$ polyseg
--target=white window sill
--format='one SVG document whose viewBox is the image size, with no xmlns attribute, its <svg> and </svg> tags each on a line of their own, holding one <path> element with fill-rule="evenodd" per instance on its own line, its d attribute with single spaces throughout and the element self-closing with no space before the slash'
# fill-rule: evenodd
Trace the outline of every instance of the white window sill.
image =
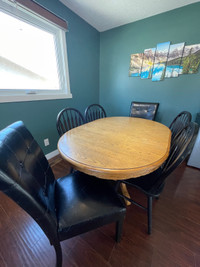
<svg viewBox="0 0 200 267">
<path fill-rule="evenodd" d="M 30 101 L 47 100 L 65 99 L 72 98 L 72 94 L 70 93 L 66 94 L 51 94 L 47 95 L 37 94 L 19 95 L 13 96 L 15 95 L 0 96 L 0 103 L 13 102 L 19 102 Z"/>
</svg>

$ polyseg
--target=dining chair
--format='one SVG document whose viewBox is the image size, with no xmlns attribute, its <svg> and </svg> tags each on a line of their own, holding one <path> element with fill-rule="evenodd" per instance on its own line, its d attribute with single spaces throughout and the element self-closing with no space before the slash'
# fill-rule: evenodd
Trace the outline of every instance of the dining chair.
<svg viewBox="0 0 200 267">
<path fill-rule="evenodd" d="M 91 105 L 90 105 L 86 108 L 85 113 L 85 121 L 88 122 L 94 121 L 94 120 L 106 117 L 106 113 L 104 109 L 101 105 L 97 104 L 93 104 Z"/>
<path fill-rule="evenodd" d="M 171 136 L 171 144 L 173 144 L 173 141 L 176 135 L 186 126 L 191 122 L 192 116 L 190 112 L 186 111 L 183 111 L 181 112 L 174 118 L 169 127 L 171 131 L 172 135 Z"/>
<path fill-rule="evenodd" d="M 173 145 L 171 146 L 169 155 L 167 159 L 163 165 L 157 170 L 147 175 L 136 178 L 127 179 L 127 180 L 118 181 L 116 185 L 116 190 L 119 191 L 119 187 L 120 183 L 123 183 L 129 186 L 136 188 L 145 194 L 147 198 L 147 206 L 142 205 L 133 199 L 123 195 L 119 192 L 119 195 L 123 198 L 140 207 L 147 211 L 148 225 L 148 234 L 151 234 L 152 228 L 152 202 L 153 198 L 158 198 L 162 191 L 164 187 L 165 182 L 170 173 L 176 169 L 187 157 L 191 152 L 195 142 L 199 128 L 198 124 L 192 122 L 184 128 L 176 136 Z"/>
<path fill-rule="evenodd" d="M 74 108 L 65 108 L 59 112 L 57 116 L 56 126 L 57 128 L 58 134 L 61 136 L 66 132 L 73 128 L 77 127 L 85 123 L 84 117 L 83 116 L 80 112 L 80 111 Z"/>
<path fill-rule="evenodd" d="M 0 131 L 0 190 L 13 200 L 35 220 L 41 228 L 49 240 L 50 244 L 53 245 L 56 253 L 56 267 L 62 266 L 62 252 L 60 242 L 67 239 L 110 223 L 116 222 L 116 241 L 119 242 L 121 237 L 123 222 L 126 210 L 121 200 L 113 188 L 107 180 L 99 179 L 82 173 L 77 171 L 56 180 L 49 164 L 41 149 L 31 134 L 22 122 L 20 121 L 12 124 L 6 128 Z"/>
<path fill-rule="evenodd" d="M 143 102 L 139 102 L 133 101 L 132 103 L 131 101 L 130 112 L 129 116 L 132 117 L 145 118 L 143 119 L 155 120 L 155 119 L 159 105 L 159 103 Z"/>
</svg>

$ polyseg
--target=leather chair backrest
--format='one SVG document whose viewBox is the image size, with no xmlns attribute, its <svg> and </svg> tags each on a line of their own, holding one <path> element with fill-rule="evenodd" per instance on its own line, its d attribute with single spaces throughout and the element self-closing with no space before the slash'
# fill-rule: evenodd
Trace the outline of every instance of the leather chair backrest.
<svg viewBox="0 0 200 267">
<path fill-rule="evenodd" d="M 57 223 L 55 209 L 54 193 L 56 181 L 48 162 L 41 149 L 23 123 L 24 122 L 19 121 L 0 131 L 0 190 L 2 191 L 12 199 L 28 213 L 31 215 L 44 231 L 50 240 L 55 238 L 57 227 Z"/>
<path fill-rule="evenodd" d="M 134 101 L 131 103 L 130 112 L 129 116 L 132 117 L 145 118 L 143 119 L 155 120 L 155 118 L 159 104 L 160 103 L 156 103 L 138 102 Z"/>
</svg>

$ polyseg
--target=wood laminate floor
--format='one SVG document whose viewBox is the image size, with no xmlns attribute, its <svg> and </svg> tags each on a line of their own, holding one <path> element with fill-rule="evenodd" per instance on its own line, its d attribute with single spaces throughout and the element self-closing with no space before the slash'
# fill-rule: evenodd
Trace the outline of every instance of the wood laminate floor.
<svg viewBox="0 0 200 267">
<path fill-rule="evenodd" d="M 200 170 L 189 167 L 188 168 L 184 162 L 174 173 L 169 176 L 165 187 L 159 199 L 153 201 L 153 224 L 152 233 L 149 237 L 147 233 L 146 213 L 141 209 L 132 205 L 127 208 L 127 213 L 123 230 L 123 236 L 122 240 L 118 245 L 114 240 L 115 228 L 113 224 L 98 229 L 62 242 L 63 256 L 63 267 L 127 267 L 137 266 L 142 267 L 200 267 Z M 12 201 L 0 192 L 0 267 L 42 266 L 47 267 L 55 266 L 55 254 L 46 237 L 34 220 Z M 69 167 L 66 162 L 57 160 L 52 167 L 57 178 L 64 175 L 69 172 Z M 146 199 L 141 193 L 131 189 L 130 193 L 134 195 L 141 203 L 145 203 Z"/>
</svg>

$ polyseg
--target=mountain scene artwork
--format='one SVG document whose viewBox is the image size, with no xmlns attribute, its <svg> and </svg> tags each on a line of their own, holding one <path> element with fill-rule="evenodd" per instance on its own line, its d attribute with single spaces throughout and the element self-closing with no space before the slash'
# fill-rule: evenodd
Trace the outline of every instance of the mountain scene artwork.
<svg viewBox="0 0 200 267">
<path fill-rule="evenodd" d="M 165 73 L 165 77 L 168 78 L 174 77 L 178 77 L 178 76 L 181 72 L 182 68 L 181 63 L 183 52 L 185 44 L 186 43 L 178 43 L 180 44 L 176 44 L 170 45 L 170 47 L 169 51 L 167 64 Z"/>
<path fill-rule="evenodd" d="M 163 43 L 157 44 L 155 55 L 154 65 L 153 70 L 152 77 L 152 81 L 159 81 L 164 79 L 165 74 L 165 70 L 168 57 L 169 48 L 170 46 L 170 42 L 167 42 Z"/>
<path fill-rule="evenodd" d="M 145 49 L 143 53 L 131 54 L 131 58 L 129 70 L 129 77 L 140 77 L 143 79 L 152 79 L 152 81 L 160 81 L 165 79 L 163 78 L 170 78 L 177 77 L 182 74 L 190 74 L 197 73 L 199 68 L 200 60 L 200 44 L 188 45 L 187 47 L 184 42 L 176 44 L 170 44 L 170 42 L 166 42 L 157 44 L 156 48 Z"/>
<path fill-rule="evenodd" d="M 140 76 L 141 72 L 141 67 L 143 60 L 143 53 L 138 53 L 136 54 L 132 54 L 131 56 L 130 65 L 129 72 L 129 76 L 134 77 Z"/>
<path fill-rule="evenodd" d="M 154 60 L 156 48 L 149 48 L 151 49 L 146 49 L 144 50 L 144 54 L 143 58 L 141 74 L 141 78 L 151 78 L 152 76 L 153 66 L 154 64 Z"/>
<path fill-rule="evenodd" d="M 193 45 L 185 46 L 185 47 L 182 58 L 181 66 L 181 70 L 179 74 L 191 74 L 196 73 L 198 72 L 198 68 L 200 63 L 200 44 L 197 44 Z"/>
</svg>

